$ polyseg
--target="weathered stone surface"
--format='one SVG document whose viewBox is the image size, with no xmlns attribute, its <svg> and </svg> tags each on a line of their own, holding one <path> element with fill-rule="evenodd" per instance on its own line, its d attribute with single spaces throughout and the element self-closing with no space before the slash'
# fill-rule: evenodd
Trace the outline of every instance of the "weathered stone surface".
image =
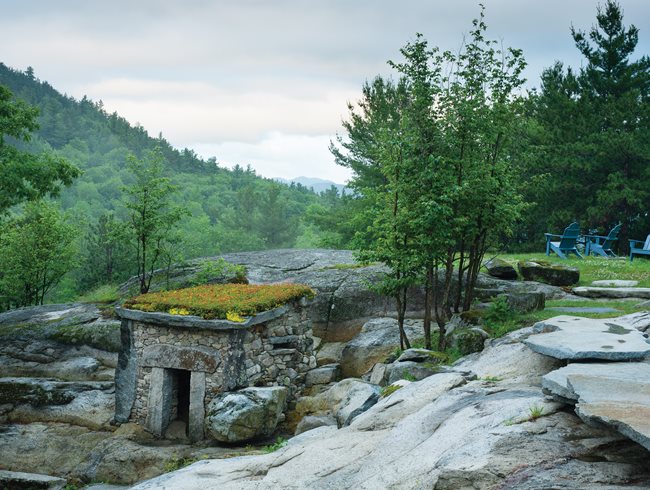
<svg viewBox="0 0 650 490">
<path fill-rule="evenodd" d="M 452 347 L 458 349 L 462 355 L 467 355 L 472 353 L 481 351 L 484 347 L 484 342 L 489 336 L 485 331 L 478 327 L 466 327 L 464 328 L 455 328 L 452 333 L 448 335 Z"/>
<path fill-rule="evenodd" d="M 252 387 L 234 392 L 226 393 L 219 395 L 209 404 L 206 419 L 206 428 L 209 434 L 216 440 L 226 442 L 235 442 L 246 441 L 257 438 L 271 436 L 276 429 L 284 409 L 288 391 L 285 387 L 268 387 L 258 388 Z"/>
<path fill-rule="evenodd" d="M 545 295 L 541 292 L 534 292 L 530 293 L 510 293 L 505 295 L 507 304 L 511 310 L 521 313 L 527 313 L 533 311 L 543 310 L 545 306 Z"/>
<path fill-rule="evenodd" d="M 453 365 L 454 369 L 461 371 L 470 371 L 474 373 L 480 378 L 495 378 L 508 383 L 520 383 L 538 385 L 542 376 L 562 366 L 562 362 L 556 359 L 533 352 L 521 341 L 532 333 L 532 328 L 512 332 L 501 338 L 488 341 L 484 350 L 461 359 Z"/>
<path fill-rule="evenodd" d="M 650 309 L 650 300 L 648 300 L 636 304 L 635 306 L 638 308 L 646 308 Z"/>
<path fill-rule="evenodd" d="M 323 385 L 338 381 L 340 379 L 341 371 L 340 364 L 328 364 L 311 370 L 306 373 L 305 380 L 305 386 Z"/>
<path fill-rule="evenodd" d="M 563 312 L 568 313 L 616 313 L 623 311 L 618 309 L 603 307 L 548 307 L 547 310 Z"/>
<path fill-rule="evenodd" d="M 384 361 L 400 344 L 397 320 L 390 318 L 380 318 L 371 320 L 364 324 L 359 334 L 352 340 L 346 344 L 342 352 L 341 364 L 343 377 L 360 377 L 376 363 Z M 408 338 L 412 341 L 423 336 L 423 331 L 420 323 L 410 322 L 405 322 L 405 328 Z"/>
<path fill-rule="evenodd" d="M 12 422 L 26 424 L 37 422 L 60 423 L 72 424 L 96 430 L 111 430 L 109 424 L 114 414 L 114 394 L 112 389 L 99 383 L 82 383 L 52 382 L 51 392 L 55 397 L 55 403 L 41 404 L 41 400 L 29 403 L 19 402 L 5 416 L 7 421 Z M 43 389 L 46 384 L 35 384 L 34 386 Z M 64 398 L 56 400 L 57 393 Z M 41 380 L 30 380 L 36 382 Z"/>
<path fill-rule="evenodd" d="M 402 385 L 398 389 L 388 396 L 380 399 L 376 406 L 371 410 L 361 415 L 352 422 L 351 426 L 358 430 L 380 430 L 395 427 L 406 417 L 417 412 L 451 389 L 466 384 L 466 378 L 459 373 L 442 373 L 428 377 L 420 382 L 415 383 L 402 380 L 390 384 Z"/>
<path fill-rule="evenodd" d="M 638 285 L 638 281 L 632 280 L 596 280 L 591 283 L 592 286 L 599 287 L 635 287 Z"/>
<path fill-rule="evenodd" d="M 221 357 L 219 352 L 205 347 L 197 346 L 193 347 L 164 344 L 158 344 L 154 345 L 146 346 L 143 350 L 141 362 L 144 367 L 159 367 L 213 373 L 217 368 L 220 362 Z"/>
<path fill-rule="evenodd" d="M 434 360 L 438 360 L 437 359 L 436 353 L 426 349 L 418 348 L 411 348 L 402 352 L 402 354 L 398 357 L 397 362 L 413 361 L 414 362 L 425 362 Z"/>
<path fill-rule="evenodd" d="M 586 427 L 574 415 L 558 411 L 559 404 L 546 402 L 538 389 L 520 386 L 510 390 L 482 388 L 480 382 L 452 387 L 462 380 L 444 379 L 437 375 L 401 388 L 345 428 L 321 427 L 304 433 L 290 440 L 287 446 L 269 455 L 218 461 L 202 462 L 137 486 L 138 490 L 166 487 L 170 488 L 199 489 L 210 487 L 229 489 L 312 488 L 410 489 L 415 488 L 457 489 L 466 488 L 507 488 L 528 489 L 553 488 L 596 488 L 623 489 L 633 477 L 638 484 L 647 485 L 650 480 L 646 454 L 638 454 L 638 446 L 624 441 L 610 431 Z M 532 405 L 543 409 L 544 416 L 535 421 L 526 421 Z M 440 377 L 441 386 L 430 385 L 421 399 L 416 396 L 424 383 L 433 383 Z M 401 391 L 412 387 L 413 391 L 398 399 Z"/>
<path fill-rule="evenodd" d="M 368 409 L 377 402 L 379 391 L 378 386 L 356 379 L 348 378 L 337 383 L 326 391 L 313 396 L 299 398 L 296 404 L 295 413 L 301 418 L 307 415 L 334 415 L 340 427 L 349 424 L 357 416 Z"/>
<path fill-rule="evenodd" d="M 585 359 L 622 361 L 631 360 L 640 360 L 650 353 L 650 345 L 639 331 L 616 324 L 616 319 L 592 319 L 568 316 L 559 316 L 537 323 L 534 328 L 538 334 L 531 336 L 524 341 L 531 349 L 538 353 L 564 360 L 581 360 Z"/>
<path fill-rule="evenodd" d="M 299 423 L 295 431 L 295 435 L 320 427 L 327 426 L 337 426 L 337 420 L 333 416 L 329 415 L 322 415 L 316 416 L 308 415 L 303 418 Z"/>
<path fill-rule="evenodd" d="M 375 384 L 380 386 L 384 386 L 387 382 L 388 378 L 388 368 L 390 365 L 383 363 L 376 363 L 373 367 L 368 380 L 371 384 Z"/>
<path fill-rule="evenodd" d="M 43 423 L 36 422 L 27 424 L 4 424 L 0 433 L 0 450 L 3 468 L 14 471 L 29 472 L 37 471 L 71 480 L 94 481 L 110 481 L 124 486 L 165 473 L 170 465 L 183 459 L 192 460 L 228 457 L 242 452 L 243 448 L 208 446 L 197 446 L 169 443 L 164 445 L 154 441 L 152 436 L 134 424 L 124 424 L 115 431 L 95 430 L 65 423 Z"/>
<path fill-rule="evenodd" d="M 613 288 L 605 287 L 577 287 L 573 289 L 573 294 L 584 297 L 593 298 L 616 298 L 620 299 L 627 298 L 650 298 L 650 288 L 642 288 L 620 287 Z"/>
<path fill-rule="evenodd" d="M 8 489 L 40 489 L 59 490 L 64 488 L 66 484 L 66 480 L 56 477 L 46 475 L 31 473 L 16 472 L 0 470 L 0 487 Z"/>
<path fill-rule="evenodd" d="M 396 362 L 390 365 L 388 369 L 388 383 L 391 384 L 399 380 L 405 379 L 411 381 L 419 381 L 439 372 L 438 366 L 428 363 L 409 361 L 404 361 L 402 362 Z"/>
<path fill-rule="evenodd" d="M 546 376 L 543 381 L 545 389 L 561 397 L 571 400 L 577 401 L 576 412 L 582 419 L 588 422 L 608 425 L 650 450 L 650 364 L 642 363 L 611 363 L 609 364 L 572 364 Z"/>
<path fill-rule="evenodd" d="M 514 267 L 509 263 L 502 259 L 498 258 L 494 258 L 484 264 L 484 266 L 488 272 L 489 275 L 500 279 L 509 280 L 516 280 L 518 276 L 516 271 Z"/>
<path fill-rule="evenodd" d="M 317 361 L 318 365 L 323 365 L 335 363 L 340 363 L 342 356 L 342 352 L 347 342 L 327 342 L 322 344 L 316 354 Z"/>
<path fill-rule="evenodd" d="M 625 328 L 633 328 L 643 332 L 647 332 L 650 327 L 650 311 L 640 311 L 625 315 L 612 319 L 611 318 L 612 322 L 616 324 Z"/>
<path fill-rule="evenodd" d="M 542 261 L 520 261 L 518 264 L 519 271 L 526 281 L 535 281 L 542 282 L 556 286 L 569 286 L 579 282 L 579 269 L 561 264 L 554 264 Z"/>
</svg>

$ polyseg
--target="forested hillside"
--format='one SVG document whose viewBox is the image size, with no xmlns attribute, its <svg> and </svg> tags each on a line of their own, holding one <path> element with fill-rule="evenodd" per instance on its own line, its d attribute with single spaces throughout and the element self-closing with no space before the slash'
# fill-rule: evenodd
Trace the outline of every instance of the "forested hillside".
<svg viewBox="0 0 650 490">
<path fill-rule="evenodd" d="M 156 138 L 150 136 L 142 126 L 131 124 L 116 113 L 107 114 L 101 101 L 95 102 L 85 97 L 80 100 L 61 94 L 47 82 L 38 79 L 31 68 L 22 73 L 0 63 L 0 85 L 6 86 L 15 97 L 39 108 L 39 129 L 33 133 L 30 142 L 11 141 L 18 147 L 36 153 L 44 150 L 65 158 L 84 172 L 57 199 L 68 216 L 68 221 L 75 224 L 79 238 L 80 268 L 68 281 L 68 289 L 82 290 L 103 282 L 101 277 L 93 278 L 92 266 L 93 242 L 98 246 L 108 217 L 123 220 L 127 217 L 123 202 L 123 187 L 133 183 L 133 177 L 126 166 L 129 154 L 141 159 L 150 150 L 159 147 L 165 160 L 165 174 L 178 189 L 171 198 L 174 204 L 185 206 L 188 212 L 175 227 L 178 259 L 215 255 L 222 252 L 273 248 L 318 246 L 322 240 L 318 228 L 306 222 L 304 216 L 324 211 L 339 196 L 333 191 L 322 197 L 301 184 L 285 185 L 257 176 L 254 169 L 238 166 L 231 170 L 220 167 L 215 157 L 205 161 L 188 149 L 176 150 L 160 135 Z M 123 264 L 115 270 L 115 281 L 134 273 L 131 264 Z"/>
</svg>

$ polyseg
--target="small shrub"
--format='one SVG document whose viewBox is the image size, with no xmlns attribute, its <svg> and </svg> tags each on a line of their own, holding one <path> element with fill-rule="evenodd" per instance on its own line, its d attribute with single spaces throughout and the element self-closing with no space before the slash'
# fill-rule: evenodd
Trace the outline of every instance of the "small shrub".
<svg viewBox="0 0 650 490">
<path fill-rule="evenodd" d="M 535 421 L 539 418 L 544 415 L 544 407 L 536 404 L 535 404 L 530 407 L 529 408 L 529 416 L 528 421 Z"/>
<path fill-rule="evenodd" d="M 244 284 L 247 282 L 246 275 L 247 271 L 244 266 L 232 264 L 222 258 L 212 261 L 206 261 L 201 264 L 197 273 L 194 278 L 193 283 L 196 285 L 218 282 L 228 282 Z"/>
<path fill-rule="evenodd" d="M 263 448 L 266 453 L 271 453 L 276 451 L 285 446 L 288 442 L 287 440 L 281 437 L 277 437 L 276 441 L 274 444 L 268 445 Z"/>
<path fill-rule="evenodd" d="M 85 293 L 81 296 L 77 298 L 77 301 L 83 303 L 113 303 L 119 300 L 118 286 L 108 284 L 99 286 Z"/>
<path fill-rule="evenodd" d="M 380 397 L 384 398 L 389 396 L 398 390 L 403 386 L 400 385 L 393 384 L 388 386 L 383 387 L 380 391 Z"/>
<path fill-rule="evenodd" d="M 408 381 L 413 382 L 417 381 L 417 378 L 410 373 L 406 372 L 402 375 L 402 378 Z"/>
<path fill-rule="evenodd" d="M 490 305 L 485 315 L 485 320 L 490 323 L 499 323 L 506 322 L 512 319 L 514 313 L 509 306 L 507 302 L 507 298 L 504 296 L 498 296 Z"/>
</svg>

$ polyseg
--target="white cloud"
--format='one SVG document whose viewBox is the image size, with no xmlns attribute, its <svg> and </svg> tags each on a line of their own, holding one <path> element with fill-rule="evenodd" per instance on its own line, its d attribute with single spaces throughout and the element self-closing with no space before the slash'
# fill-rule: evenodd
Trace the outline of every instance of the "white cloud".
<svg viewBox="0 0 650 490">
<path fill-rule="evenodd" d="M 316 176 L 339 183 L 345 183 L 350 177 L 349 170 L 334 163 L 334 159 L 328 149 L 331 137 L 327 135 L 310 136 L 297 134 L 287 134 L 274 131 L 258 141 L 253 142 L 229 141 L 220 144 L 210 143 L 197 143 L 191 146 L 198 154 L 206 158 L 216 156 L 220 165 L 230 168 L 236 164 L 246 167 L 249 163 L 263 177 L 280 177 L 290 179 L 303 175 L 310 176 Z"/>
</svg>

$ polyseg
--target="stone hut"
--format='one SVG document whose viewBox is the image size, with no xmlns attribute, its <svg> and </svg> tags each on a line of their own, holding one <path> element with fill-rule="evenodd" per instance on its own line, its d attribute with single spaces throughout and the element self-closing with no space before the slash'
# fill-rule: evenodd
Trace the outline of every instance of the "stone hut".
<svg viewBox="0 0 650 490">
<path fill-rule="evenodd" d="M 241 323 L 224 320 L 206 320 L 196 316 L 186 316 L 121 308 L 116 308 L 116 313 L 121 319 L 121 333 L 122 347 L 116 372 L 116 408 L 115 419 L 117 423 L 136 422 L 158 437 L 163 437 L 171 421 L 181 421 L 185 423 L 187 437 L 192 441 L 202 440 L 205 435 L 204 421 L 208 404 L 217 394 L 253 386 L 286 386 L 289 390 L 288 400 L 294 399 L 303 387 L 305 373 L 316 366 L 311 333 L 311 320 L 307 311 L 307 301 L 303 298 L 269 311 L 258 314 Z"/>
</svg>

